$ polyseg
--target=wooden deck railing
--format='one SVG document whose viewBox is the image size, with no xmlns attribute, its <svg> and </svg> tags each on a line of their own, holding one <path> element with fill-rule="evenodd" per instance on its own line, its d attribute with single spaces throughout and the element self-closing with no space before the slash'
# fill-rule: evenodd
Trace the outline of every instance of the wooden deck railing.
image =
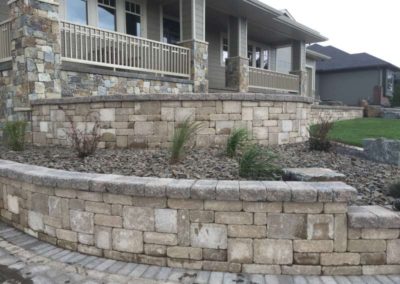
<svg viewBox="0 0 400 284">
<path fill-rule="evenodd" d="M 158 74 L 189 78 L 191 69 L 190 49 L 178 46 L 150 40 L 115 32 L 108 31 L 88 26 L 84 26 L 62 21 L 60 21 L 62 53 L 62 60 L 67 61 L 107 67 L 153 73 Z"/>
<path fill-rule="evenodd" d="M 262 69 L 250 67 L 249 74 L 249 87 L 252 88 L 271 90 L 277 90 L 294 93 L 299 93 L 299 83 L 300 85 L 299 77 L 296 75 L 281 73 L 269 70 Z"/>
<path fill-rule="evenodd" d="M 7 20 L 5 21 L 0 23 L 0 62 L 3 62 L 11 60 L 11 20 Z"/>
</svg>

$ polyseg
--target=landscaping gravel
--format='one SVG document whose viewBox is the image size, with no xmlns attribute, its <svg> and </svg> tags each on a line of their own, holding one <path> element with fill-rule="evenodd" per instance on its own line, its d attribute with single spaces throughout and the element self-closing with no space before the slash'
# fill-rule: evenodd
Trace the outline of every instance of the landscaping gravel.
<svg viewBox="0 0 400 284">
<path fill-rule="evenodd" d="M 79 160 L 69 148 L 49 146 L 45 147 L 29 147 L 23 152 L 12 152 L 0 145 L 0 159 L 6 159 L 18 162 L 72 171 L 126 175 L 168 177 L 173 178 L 214 179 L 241 179 L 238 175 L 238 162 L 225 156 L 223 149 L 216 148 L 198 149 L 191 149 L 181 163 L 174 165 L 169 165 L 169 153 L 167 149 L 157 150 L 125 149 L 121 150 L 102 149 L 97 151 L 94 156 Z M 392 203 L 393 199 L 386 196 L 387 186 L 400 177 L 400 168 L 365 160 L 361 158 L 349 155 L 339 154 L 334 150 L 330 153 L 309 151 L 306 143 L 269 147 L 272 151 L 278 154 L 279 158 L 276 162 L 283 167 L 315 167 L 330 168 L 346 175 L 346 182 L 359 190 L 359 198 L 356 204 L 379 204 L 384 205 Z"/>
</svg>

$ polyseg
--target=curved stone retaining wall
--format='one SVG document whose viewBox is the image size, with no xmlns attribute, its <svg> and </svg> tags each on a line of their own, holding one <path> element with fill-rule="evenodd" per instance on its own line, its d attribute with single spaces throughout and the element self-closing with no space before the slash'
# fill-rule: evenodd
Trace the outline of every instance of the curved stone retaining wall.
<svg viewBox="0 0 400 284">
<path fill-rule="evenodd" d="M 61 105 L 77 124 L 78 128 L 85 129 L 85 118 L 88 113 L 97 113 L 100 119 L 102 139 L 99 147 L 169 147 L 175 127 L 186 118 L 190 117 L 201 123 L 203 127 L 198 134 L 196 140 L 197 146 L 201 147 L 224 144 L 232 129 L 242 127 L 247 128 L 256 142 L 266 145 L 300 142 L 307 140 L 311 99 L 298 96 L 288 95 L 244 94 L 235 93 L 231 94 L 191 94 L 179 95 L 157 94 L 153 95 L 81 97 L 32 101 L 32 123 L 33 143 L 41 145 L 58 144 L 64 145 L 68 143 L 66 132 L 70 126 L 66 119 L 63 111 L 58 109 Z"/>
<path fill-rule="evenodd" d="M 179 180 L 76 173 L 50 169 L 0 160 L 0 197 L 1 219 L 34 236 L 62 247 L 92 255 L 127 261 L 172 267 L 237 272 L 279 274 L 387 274 L 400 272 L 400 259 L 397 253 L 400 247 L 399 232 L 400 218 L 397 214 L 376 208 L 370 211 L 362 207 L 351 207 L 351 216 L 348 212 L 348 202 L 356 197 L 356 189 L 340 182 L 308 183 L 298 182 L 217 181 L 213 180 Z"/>
</svg>

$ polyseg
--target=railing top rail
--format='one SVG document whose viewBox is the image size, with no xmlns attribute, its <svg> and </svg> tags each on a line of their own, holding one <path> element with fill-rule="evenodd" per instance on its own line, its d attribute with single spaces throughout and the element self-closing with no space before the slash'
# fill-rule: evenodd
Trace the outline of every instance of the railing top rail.
<svg viewBox="0 0 400 284">
<path fill-rule="evenodd" d="M 190 49 L 185 47 L 180 46 L 166 43 L 141 37 L 138 37 L 126 34 L 120 32 L 112 31 L 88 25 L 82 25 L 66 21 L 60 21 L 61 23 L 66 24 L 72 25 L 84 28 L 88 28 L 96 30 L 113 34 L 119 35 L 130 38 L 144 41 L 149 42 L 151 42 L 165 46 L 168 46 L 179 49 L 184 50 L 190 51 Z"/>
<path fill-rule="evenodd" d="M 267 69 L 263 69 L 254 67 L 250 67 L 248 68 L 252 71 L 256 71 L 266 73 L 271 73 L 283 75 L 296 78 L 300 77 L 298 75 L 285 73 L 271 70 Z"/>
<path fill-rule="evenodd" d="M 10 18 L 8 19 L 1 22 L 0 21 L 0 25 L 3 25 L 11 22 L 12 20 L 12 18 Z"/>
</svg>

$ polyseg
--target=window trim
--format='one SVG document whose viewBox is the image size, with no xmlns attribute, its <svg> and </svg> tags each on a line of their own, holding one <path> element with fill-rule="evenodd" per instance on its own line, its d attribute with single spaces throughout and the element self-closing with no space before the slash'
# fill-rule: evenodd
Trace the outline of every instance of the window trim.
<svg viewBox="0 0 400 284">
<path fill-rule="evenodd" d="M 270 61 L 271 59 L 271 50 L 272 50 L 271 46 L 270 46 L 266 44 L 262 44 L 262 43 L 250 40 L 248 40 L 247 44 L 248 46 L 252 46 L 252 53 L 253 55 L 252 66 L 250 67 L 255 68 L 267 70 L 273 70 L 271 69 L 271 65 L 269 62 L 268 67 L 268 69 L 264 69 L 263 67 L 256 67 L 256 49 L 259 48 L 261 49 L 260 59 L 262 63 L 263 62 L 264 52 L 264 50 L 268 50 L 269 58 Z"/>
<path fill-rule="evenodd" d="M 228 59 L 229 57 L 229 34 L 224 32 L 221 32 L 220 35 L 220 49 L 219 47 L 220 55 L 220 62 L 221 66 L 226 66 L 226 65 L 223 54 L 224 50 L 223 49 L 224 45 L 223 41 L 225 37 L 226 38 L 228 42 Z"/>
<path fill-rule="evenodd" d="M 126 22 L 125 5 L 125 1 L 131 2 L 140 5 L 141 15 L 141 37 L 147 38 L 147 0 L 126 0 L 122 1 L 116 0 L 116 32 L 122 33 L 126 34 Z M 99 3 L 98 4 L 98 0 L 87 0 L 87 16 L 88 26 L 99 28 L 98 16 L 98 12 L 97 8 Z M 69 0 L 59 0 L 59 11 L 61 19 L 66 20 L 67 2 L 65 2 Z"/>
</svg>

